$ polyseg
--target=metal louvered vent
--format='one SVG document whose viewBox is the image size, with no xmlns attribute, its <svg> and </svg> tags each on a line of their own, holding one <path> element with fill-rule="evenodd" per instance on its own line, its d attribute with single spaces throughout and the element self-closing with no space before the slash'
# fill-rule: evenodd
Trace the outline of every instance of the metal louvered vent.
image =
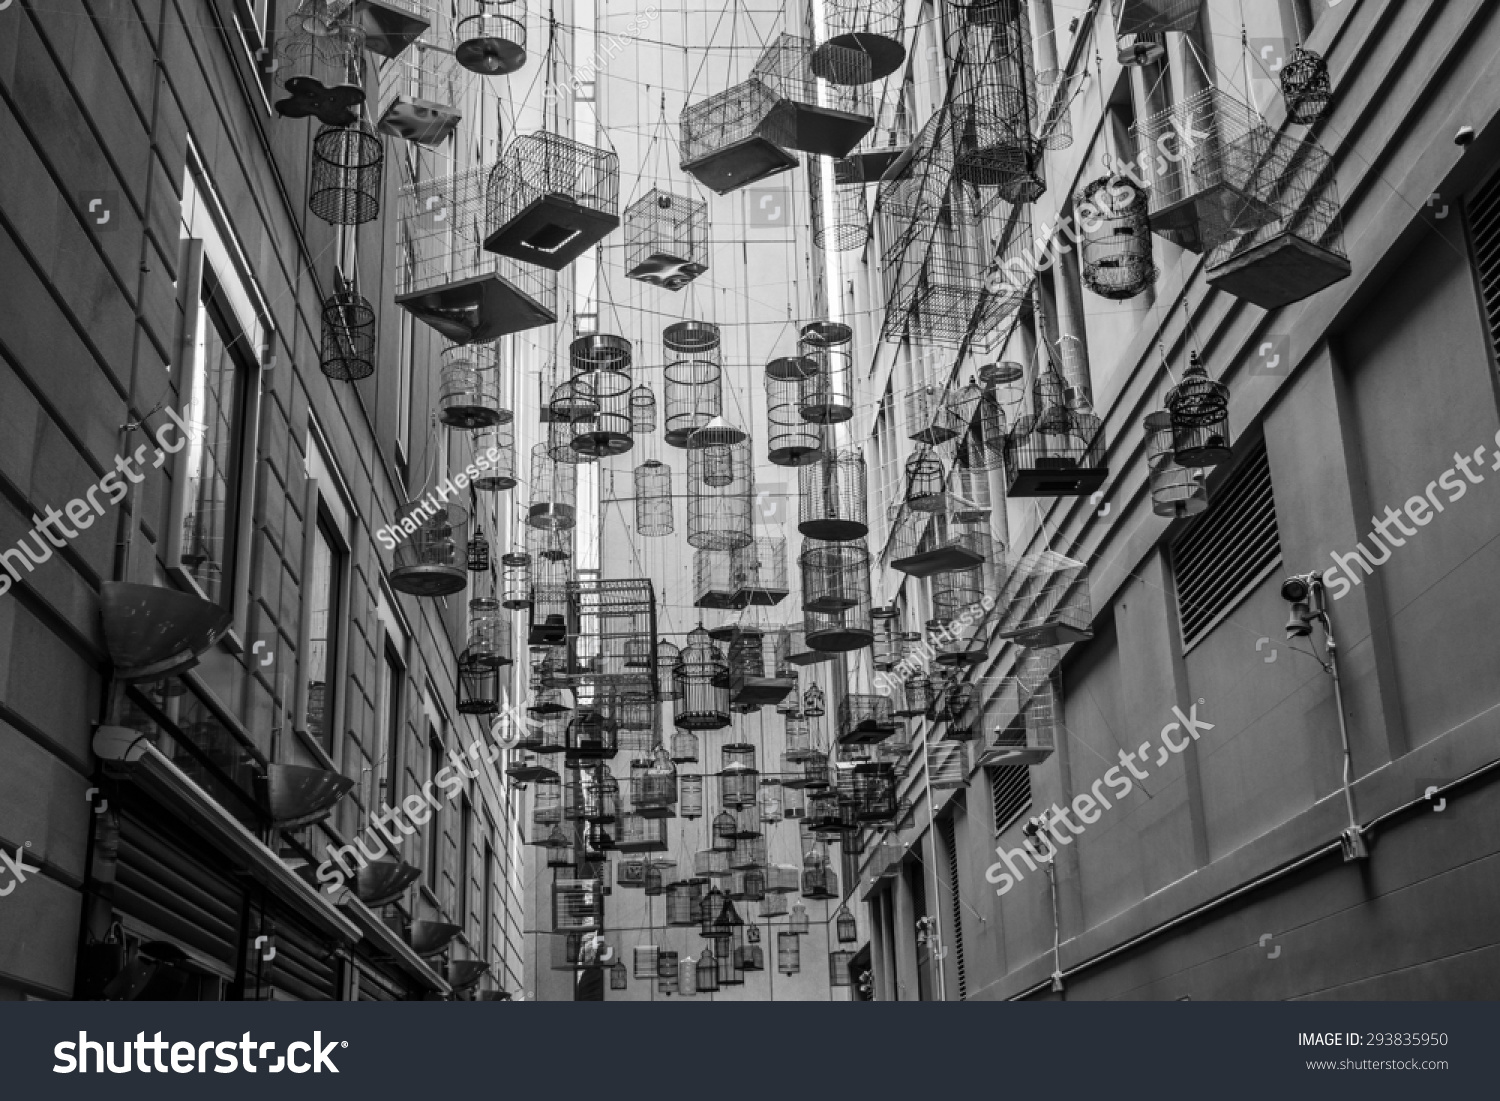
<svg viewBox="0 0 1500 1101">
<path fill-rule="evenodd" d="M 1500 353 L 1500 175 L 1497 175 L 1471 202 L 1468 210 L 1472 250 L 1477 271 L 1493 348 Z"/>
<path fill-rule="evenodd" d="M 966 1000 L 967 993 L 962 922 L 963 913 L 960 892 L 955 823 L 953 817 L 949 816 L 940 823 L 943 843 L 947 851 L 951 918 L 953 931 L 952 946 L 953 959 L 959 1000 Z"/>
<path fill-rule="evenodd" d="M 1214 507 L 1173 544 L 1171 554 L 1176 584 L 1183 648 L 1191 648 L 1209 632 L 1282 560 L 1268 458 L 1263 446 L 1243 462 L 1218 493 Z"/>
<path fill-rule="evenodd" d="M 1031 804 L 1032 797 L 1029 765 L 997 765 L 985 769 L 992 800 L 995 834 L 999 834 L 1022 812 Z M 1024 717 L 1021 721 L 1024 736 Z"/>
</svg>

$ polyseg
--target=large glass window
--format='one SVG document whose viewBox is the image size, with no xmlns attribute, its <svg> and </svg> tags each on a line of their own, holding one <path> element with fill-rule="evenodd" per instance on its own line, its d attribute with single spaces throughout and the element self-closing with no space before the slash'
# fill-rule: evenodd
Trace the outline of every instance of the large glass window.
<svg viewBox="0 0 1500 1101">
<path fill-rule="evenodd" d="M 402 707 L 405 670 L 398 655 L 388 643 L 385 650 L 384 721 L 384 734 L 385 738 L 383 782 L 384 786 L 383 799 L 389 806 L 398 806 L 400 798 L 400 777 L 402 765 L 402 729 L 405 721 Z"/>
<path fill-rule="evenodd" d="M 326 517 L 319 516 L 314 535 L 311 570 L 306 589 L 310 620 L 308 653 L 305 666 L 308 685 L 305 721 L 306 728 L 325 748 L 329 748 L 334 700 L 333 677 L 339 619 L 339 593 L 341 574 L 341 554 Z"/>
<path fill-rule="evenodd" d="M 428 825 L 427 880 L 429 889 L 436 895 L 441 880 L 440 873 L 440 859 L 442 852 L 442 830 L 443 816 L 439 808 L 434 808 Z M 437 774 L 444 766 L 443 744 L 436 730 L 429 729 L 429 779 L 435 783 Z"/>
<path fill-rule="evenodd" d="M 194 427 L 194 437 L 186 451 L 187 494 L 183 522 L 180 564 L 211 600 L 226 605 L 232 601 L 238 521 L 240 471 L 246 383 L 252 372 L 244 339 L 214 289 L 214 281 L 205 275 L 196 339 L 196 364 L 188 405 L 188 422 Z"/>
</svg>

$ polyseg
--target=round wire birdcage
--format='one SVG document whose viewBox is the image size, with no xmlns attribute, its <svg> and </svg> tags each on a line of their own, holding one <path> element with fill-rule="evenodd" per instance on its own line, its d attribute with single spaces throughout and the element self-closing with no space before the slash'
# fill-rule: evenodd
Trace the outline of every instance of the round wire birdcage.
<svg viewBox="0 0 1500 1101">
<path fill-rule="evenodd" d="M 1038 193 L 1040 160 L 1033 133 L 1040 107 L 1026 6 L 1011 0 L 997 0 L 985 10 L 991 18 L 961 23 L 950 33 L 947 50 L 952 62 L 949 129 L 955 178 L 979 188 L 999 188 L 1011 202 L 1033 200 Z"/>
<path fill-rule="evenodd" d="M 462 591 L 467 585 L 466 553 L 462 533 L 469 519 L 467 510 L 451 502 L 431 506 L 420 498 L 410 502 L 399 511 L 395 527 L 404 527 L 408 522 L 417 530 L 397 544 L 394 554 L 394 566 L 389 576 L 391 585 L 397 591 L 423 597 L 439 597 Z"/>
<path fill-rule="evenodd" d="M 730 743 L 721 747 L 720 800 L 725 808 L 755 807 L 758 798 L 759 776 L 756 766 L 756 747 L 746 743 Z M 731 817 L 731 830 L 736 826 Z"/>
<path fill-rule="evenodd" d="M 509 421 L 475 430 L 471 436 L 473 453 L 477 456 L 484 455 L 488 464 L 471 482 L 476 490 L 498 492 L 513 489 L 518 483 L 515 472 L 516 459 L 514 438 L 515 434 L 514 424 Z"/>
<path fill-rule="evenodd" d="M 701 626 L 690 632 L 677 660 L 673 676 L 678 696 L 674 703 L 673 725 L 685 730 L 703 730 L 722 729 L 730 724 L 728 665 L 706 630 Z"/>
<path fill-rule="evenodd" d="M 900 0 L 827 0 L 824 6 L 826 39 L 812 54 L 810 65 L 814 74 L 835 83 L 848 66 L 836 64 L 826 47 L 833 47 L 855 52 L 869 59 L 867 65 L 857 67 L 860 76 L 872 81 L 881 79 L 897 71 L 907 59 L 903 40 L 903 5 Z"/>
<path fill-rule="evenodd" d="M 1207 473 L 1203 468 L 1184 466 L 1177 461 L 1174 452 L 1175 435 L 1170 414 L 1165 411 L 1155 411 L 1145 417 L 1144 428 L 1147 437 L 1150 492 L 1154 514 L 1168 518 L 1179 519 L 1198 514 L 1208 508 Z"/>
<path fill-rule="evenodd" d="M 458 0 L 455 57 L 464 68 L 483 76 L 499 76 L 514 72 L 523 67 L 527 58 L 527 9 L 523 0 Z"/>
<path fill-rule="evenodd" d="M 1174 428 L 1221 424 L 1225 420 L 1230 393 L 1227 384 L 1209 378 L 1198 353 L 1194 350 L 1190 355 L 1190 363 L 1181 380 L 1167 395 L 1165 403 L 1172 417 Z"/>
<path fill-rule="evenodd" d="M 699 740 L 697 735 L 688 730 L 679 730 L 673 735 L 671 752 L 674 763 L 697 763 L 699 759 Z"/>
<path fill-rule="evenodd" d="M 803 535 L 830 541 L 847 541 L 862 538 L 868 534 L 866 483 L 866 465 L 861 447 L 850 446 L 828 450 L 820 460 L 799 469 L 799 514 L 798 531 Z"/>
<path fill-rule="evenodd" d="M 861 248 L 871 236 L 863 163 L 854 157 L 835 161 L 831 175 L 817 174 L 811 192 L 811 215 L 814 245 L 825 250 L 841 252 Z"/>
<path fill-rule="evenodd" d="M 703 816 L 704 810 L 704 778 L 698 774 L 682 774 L 679 778 L 679 813 L 685 820 L 694 820 Z"/>
<path fill-rule="evenodd" d="M 648 436 L 654 434 L 657 428 L 657 405 L 655 396 L 649 385 L 641 384 L 631 392 L 629 404 L 632 433 L 639 436 Z"/>
<path fill-rule="evenodd" d="M 323 126 L 314 137 L 309 207 L 316 216 L 332 225 L 359 225 L 373 220 L 379 215 L 384 161 L 383 145 L 367 123 L 362 120 L 349 127 Z"/>
<path fill-rule="evenodd" d="M 813 370 L 799 382 L 798 407 L 804 421 L 817 424 L 836 424 L 852 419 L 854 397 L 853 378 L 852 329 L 843 323 L 830 321 L 818 321 L 803 326 L 798 341 L 798 357 L 813 364 Z"/>
<path fill-rule="evenodd" d="M 352 291 L 338 291 L 325 301 L 322 313 L 322 340 L 320 368 L 325 376 L 338 381 L 355 381 L 369 377 L 375 370 L 376 344 L 375 311 L 367 299 Z"/>
<path fill-rule="evenodd" d="M 1292 58 L 1283 65 L 1279 78 L 1286 104 L 1288 119 L 1301 125 L 1309 126 L 1321 120 L 1331 105 L 1333 92 L 1327 63 L 1321 55 L 1306 49 L 1299 43 L 1294 48 Z"/>
<path fill-rule="evenodd" d="M 500 424 L 513 418 L 511 412 L 502 407 L 500 396 L 501 373 L 496 366 L 490 346 L 453 345 L 443 350 L 439 402 L 439 420 L 447 426 L 460 429 L 476 429 Z"/>
<path fill-rule="evenodd" d="M 480 715 L 497 714 L 500 709 L 499 701 L 500 681 L 498 666 L 490 663 L 489 656 L 479 657 L 465 651 L 459 657 L 456 708 L 459 713 Z"/>
<path fill-rule="evenodd" d="M 1097 229 L 1090 233 L 1085 222 L 1085 236 L 1080 245 L 1083 283 L 1092 292 L 1110 300 L 1126 300 L 1143 292 L 1156 281 L 1159 272 L 1153 261 L 1147 191 L 1126 176 L 1112 175 L 1092 180 L 1075 199 L 1080 209 L 1086 204 L 1095 210 Z"/>
<path fill-rule="evenodd" d="M 753 538 L 753 463 L 749 437 L 741 437 L 740 442 L 688 448 L 688 512 L 687 543 L 693 547 L 707 550 L 728 551 L 747 546 Z"/>
<path fill-rule="evenodd" d="M 772 464 L 787 467 L 797 467 L 816 462 L 824 456 L 821 426 L 803 419 L 799 402 L 802 389 L 800 379 L 779 377 L 796 369 L 782 366 L 783 360 L 773 360 L 767 366 L 764 378 L 768 424 L 767 457 Z M 788 360 L 794 363 L 806 362 L 798 358 Z"/>
<path fill-rule="evenodd" d="M 532 498 L 527 517 L 528 526 L 549 530 L 571 529 L 576 523 L 577 470 L 575 466 L 556 462 L 551 456 L 546 443 L 538 443 L 533 447 L 530 487 Z"/>
<path fill-rule="evenodd" d="M 679 647 L 662 637 L 657 644 L 657 673 L 658 699 L 662 702 L 670 702 L 679 698 L 680 694 L 675 682 L 674 672 L 680 655 Z M 683 763 L 683 759 L 679 758 L 677 763 Z"/>
<path fill-rule="evenodd" d="M 804 540 L 799 560 L 801 570 L 803 611 L 837 613 L 856 606 L 868 599 L 870 584 L 870 553 L 864 544 L 852 542 L 827 542 L 809 538 Z"/>
<path fill-rule="evenodd" d="M 905 480 L 906 484 L 904 500 L 907 507 L 916 512 L 933 513 L 943 511 L 946 507 L 946 475 L 941 460 L 931 452 L 919 451 L 908 459 L 905 468 Z"/>
<path fill-rule="evenodd" d="M 474 661 L 492 668 L 498 668 L 512 664 L 511 633 L 507 622 L 502 614 L 499 600 L 493 597 L 486 596 L 473 599 L 469 602 L 470 618 L 467 652 Z"/>
<path fill-rule="evenodd" d="M 664 439 L 671 445 L 684 448 L 690 435 L 720 415 L 722 410 L 720 333 L 718 326 L 708 322 L 682 321 L 668 326 L 662 331 L 667 360 L 664 371 Z"/>
</svg>

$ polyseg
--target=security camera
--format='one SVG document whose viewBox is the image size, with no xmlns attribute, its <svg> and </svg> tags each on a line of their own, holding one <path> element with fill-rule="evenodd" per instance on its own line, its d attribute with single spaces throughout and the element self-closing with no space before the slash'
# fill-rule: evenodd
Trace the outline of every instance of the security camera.
<svg viewBox="0 0 1500 1101">
<path fill-rule="evenodd" d="M 1305 577 L 1301 576 L 1293 576 L 1285 579 L 1282 584 L 1280 592 L 1283 599 L 1295 604 L 1307 602 L 1310 592 L 1310 587 Z"/>
<path fill-rule="evenodd" d="M 1454 138 L 1455 144 L 1462 148 L 1467 146 L 1472 143 L 1475 137 L 1474 129 L 1471 126 L 1465 125 L 1458 130 Z"/>
</svg>

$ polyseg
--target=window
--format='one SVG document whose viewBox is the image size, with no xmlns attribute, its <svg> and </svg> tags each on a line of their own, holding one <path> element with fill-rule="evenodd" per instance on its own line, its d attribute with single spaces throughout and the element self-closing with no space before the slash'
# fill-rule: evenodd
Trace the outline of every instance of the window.
<svg viewBox="0 0 1500 1101">
<path fill-rule="evenodd" d="M 436 895 L 441 880 L 439 867 L 442 850 L 441 842 L 442 834 L 442 814 L 440 809 L 434 807 L 428 829 L 427 874 L 428 888 Z M 444 754 L 443 745 L 436 729 L 429 727 L 429 764 L 428 779 L 435 783 L 437 774 L 443 767 Z"/>
<path fill-rule="evenodd" d="M 467 927 L 471 914 L 471 878 L 470 874 L 472 837 L 472 823 L 473 813 L 469 798 L 465 795 L 460 797 L 460 840 L 458 866 L 458 886 L 457 907 L 458 923 Z"/>
<path fill-rule="evenodd" d="M 406 473 L 407 458 L 410 448 L 410 430 L 412 395 L 416 349 L 415 318 L 403 309 L 400 313 L 399 350 L 397 366 L 396 455 L 404 477 Z"/>
<path fill-rule="evenodd" d="M 1189 649 L 1209 633 L 1227 615 L 1282 561 L 1268 457 L 1263 444 L 1234 470 L 1216 495 L 1215 507 L 1190 526 L 1172 546 L 1171 553 L 1183 647 Z"/>
<path fill-rule="evenodd" d="M 402 729 L 404 725 L 403 694 L 406 672 L 400 656 L 388 638 L 384 652 L 383 726 L 385 743 L 383 752 L 384 760 L 383 784 L 385 804 L 398 806 L 401 794 L 400 790 Z"/>
<path fill-rule="evenodd" d="M 307 686 L 305 728 L 326 749 L 331 749 L 334 696 L 333 680 L 337 650 L 337 637 L 340 615 L 339 601 L 342 576 L 342 557 L 329 519 L 320 513 L 314 534 L 310 577 L 305 589 L 310 624 L 305 671 Z"/>
<path fill-rule="evenodd" d="M 1500 175 L 1498 175 L 1468 203 L 1467 210 L 1470 246 L 1493 352 L 1500 358 Z"/>
<path fill-rule="evenodd" d="M 494 916 L 493 911 L 493 899 L 495 884 L 495 858 L 492 844 L 487 838 L 484 847 L 482 875 L 481 921 L 480 940 L 482 959 L 491 960 L 493 947 L 492 928 Z M 489 830 L 492 835 L 494 827 L 492 823 Z"/>
<path fill-rule="evenodd" d="M 959 872 L 955 818 L 950 814 L 938 822 L 946 854 L 952 936 L 952 957 L 959 1001 L 966 1000 L 967 994 Z"/>
<path fill-rule="evenodd" d="M 989 766 L 984 770 L 991 794 L 994 832 L 998 836 L 1030 807 L 1032 800 L 1030 766 L 1022 764 Z M 1026 735 L 1024 713 L 1015 718 L 1002 737 L 1017 737 L 1023 743 Z"/>
</svg>

